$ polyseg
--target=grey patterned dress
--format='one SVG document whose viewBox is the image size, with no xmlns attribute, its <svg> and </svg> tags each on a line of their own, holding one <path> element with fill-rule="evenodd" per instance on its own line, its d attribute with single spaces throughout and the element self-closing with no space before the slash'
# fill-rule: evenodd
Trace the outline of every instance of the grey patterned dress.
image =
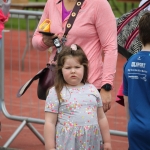
<svg viewBox="0 0 150 150">
<path fill-rule="evenodd" d="M 59 103 L 56 93 L 55 88 L 51 88 L 47 97 L 45 107 L 45 111 L 54 113 L 58 113 L 58 121 L 56 127 L 56 150 L 100 150 L 100 143 L 102 140 L 97 118 L 97 107 L 102 107 L 102 103 L 99 92 L 98 92 L 96 88 L 91 84 L 86 83 L 86 84 L 82 86 L 77 88 L 75 87 L 72 88 L 64 87 L 61 93 L 61 95 L 63 99 L 63 101 Z"/>
</svg>

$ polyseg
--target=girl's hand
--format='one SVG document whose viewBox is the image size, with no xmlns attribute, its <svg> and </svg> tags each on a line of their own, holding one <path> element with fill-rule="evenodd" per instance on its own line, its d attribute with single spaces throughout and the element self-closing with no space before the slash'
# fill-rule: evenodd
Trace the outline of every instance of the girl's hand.
<svg viewBox="0 0 150 150">
<path fill-rule="evenodd" d="M 104 143 L 103 148 L 103 150 L 112 150 L 111 143 Z"/>
<path fill-rule="evenodd" d="M 50 36 L 42 34 L 43 39 L 42 37 L 42 39 L 43 43 L 49 47 L 55 46 L 54 45 L 53 38 L 58 37 L 56 35 L 52 36 Z"/>
</svg>

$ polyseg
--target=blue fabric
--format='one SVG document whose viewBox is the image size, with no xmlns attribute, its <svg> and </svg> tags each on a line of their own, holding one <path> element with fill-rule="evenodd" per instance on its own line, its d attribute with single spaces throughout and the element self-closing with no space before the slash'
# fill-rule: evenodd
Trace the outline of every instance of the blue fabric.
<svg viewBox="0 0 150 150">
<path fill-rule="evenodd" d="M 124 86 L 124 92 L 123 90 L 124 95 L 128 96 L 129 107 L 129 111 L 130 119 L 128 123 L 128 129 L 129 149 L 132 150 L 150 150 L 150 52 L 146 51 L 141 51 L 131 57 L 125 65 L 124 68 L 123 82 Z"/>
</svg>

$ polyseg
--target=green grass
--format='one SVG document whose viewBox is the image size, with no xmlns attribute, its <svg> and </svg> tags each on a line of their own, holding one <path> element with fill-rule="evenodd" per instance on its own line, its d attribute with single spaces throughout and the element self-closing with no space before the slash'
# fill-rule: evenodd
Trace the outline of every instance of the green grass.
<svg viewBox="0 0 150 150">
<path fill-rule="evenodd" d="M 5 28 L 9 29 L 13 29 L 24 30 L 26 29 L 26 20 L 24 19 L 10 18 L 8 22 L 6 23 L 5 24 Z M 35 29 L 37 26 L 38 22 L 34 19 L 30 19 L 29 22 L 29 28 L 31 31 L 35 30 Z"/>
<path fill-rule="evenodd" d="M 15 29 L 24 30 L 26 29 L 26 23 L 25 19 L 10 18 L 8 22 L 6 22 L 5 27 L 6 28 L 10 29 L 9 28 Z M 120 17 L 124 12 L 125 14 L 124 6 L 125 6 L 124 2 L 119 2 L 116 0 L 109 0 L 109 2 L 114 13 L 116 17 Z M 34 30 L 37 25 L 38 22 L 34 19 L 30 19 L 29 22 L 29 28 L 30 30 Z M 132 3 L 128 3 L 126 4 L 127 6 L 127 12 L 131 10 L 133 6 L 132 7 Z M 45 2 L 48 0 L 28 0 L 31 2 Z M 134 3 L 134 8 L 137 8 L 138 7 L 138 3 Z M 41 9 L 40 11 L 42 11 Z M 105 13 L 104 11 L 103 13 Z M 18 25 L 19 23 L 19 27 Z"/>
<path fill-rule="evenodd" d="M 116 17 L 118 17 L 122 15 L 125 11 L 124 10 L 124 2 L 122 2 L 115 0 L 108 0 L 111 6 Z M 127 11 L 131 10 L 132 8 L 132 4 L 133 3 L 129 2 L 127 4 Z M 41 2 L 45 2 L 48 0 L 28 0 L 31 2 L 37 2 L 35 1 Z M 134 3 L 134 8 L 137 8 L 139 3 Z M 121 13 L 120 13 L 116 10 L 114 6 L 118 6 L 117 7 Z"/>
<path fill-rule="evenodd" d="M 130 2 L 126 3 L 126 4 L 123 2 L 119 2 L 116 0 L 110 0 L 110 4 L 113 11 L 116 17 L 119 17 L 124 14 L 124 13 L 130 11 L 130 10 L 138 7 L 139 3 L 134 3 L 134 4 Z M 125 10 L 125 4 L 126 6 L 126 12 Z"/>
</svg>

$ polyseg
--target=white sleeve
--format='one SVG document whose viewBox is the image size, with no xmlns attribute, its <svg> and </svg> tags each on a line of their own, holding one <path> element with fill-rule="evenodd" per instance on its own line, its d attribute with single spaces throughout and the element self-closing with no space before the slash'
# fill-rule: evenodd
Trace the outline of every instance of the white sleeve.
<svg viewBox="0 0 150 150">
<path fill-rule="evenodd" d="M 95 95 L 97 102 L 97 107 L 102 107 L 103 106 L 101 97 L 99 92 L 95 86 L 93 84 L 94 94 Z"/>
<path fill-rule="evenodd" d="M 59 111 L 59 100 L 58 100 L 56 92 L 54 87 L 50 89 L 49 92 L 49 93 L 46 99 L 45 106 L 45 111 L 49 112 L 58 113 Z"/>
</svg>

